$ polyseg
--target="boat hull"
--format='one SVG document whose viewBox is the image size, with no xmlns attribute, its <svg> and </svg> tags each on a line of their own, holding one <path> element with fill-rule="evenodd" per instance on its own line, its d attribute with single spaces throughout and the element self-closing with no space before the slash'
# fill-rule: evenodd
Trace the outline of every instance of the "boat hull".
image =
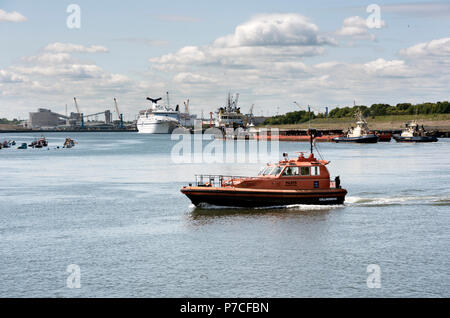
<svg viewBox="0 0 450 318">
<path fill-rule="evenodd" d="M 435 137 L 429 136 L 418 136 L 408 137 L 394 136 L 394 139 L 398 142 L 436 142 L 439 140 Z"/>
<path fill-rule="evenodd" d="M 168 134 L 172 133 L 175 128 L 177 127 L 177 123 L 176 122 L 168 121 L 146 121 L 148 122 L 142 121 L 144 122 L 139 122 L 137 125 L 138 132 L 141 134 Z"/>
<path fill-rule="evenodd" d="M 223 188 L 201 187 L 184 187 L 180 191 L 187 196 L 194 205 L 198 206 L 204 204 L 219 206 L 244 207 L 256 207 L 281 206 L 301 204 L 310 205 L 335 205 L 344 203 L 347 192 L 345 189 L 328 189 L 306 190 L 278 190 L 256 189 L 245 189 L 229 187 Z"/>
<path fill-rule="evenodd" d="M 374 135 L 364 135 L 366 136 L 354 137 L 343 137 L 345 136 L 334 138 L 333 141 L 337 143 L 342 142 L 362 143 L 377 143 L 379 138 L 378 136 Z"/>
</svg>

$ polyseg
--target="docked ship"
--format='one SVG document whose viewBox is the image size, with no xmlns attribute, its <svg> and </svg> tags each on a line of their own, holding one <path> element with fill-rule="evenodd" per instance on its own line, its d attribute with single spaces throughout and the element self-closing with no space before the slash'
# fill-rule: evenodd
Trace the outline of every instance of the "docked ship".
<svg viewBox="0 0 450 318">
<path fill-rule="evenodd" d="M 348 129 L 348 130 L 344 135 L 339 137 L 333 138 L 333 141 L 337 143 L 342 142 L 368 143 L 378 143 L 379 137 L 375 133 L 371 132 L 365 119 L 361 111 L 359 111 L 355 114 L 356 120 L 356 127 L 352 127 Z"/>
<path fill-rule="evenodd" d="M 149 97 L 147 98 L 152 104 L 150 109 L 144 110 L 139 113 L 139 117 L 137 121 L 137 128 L 139 133 L 154 134 L 170 134 L 176 128 L 180 126 L 180 114 L 179 109 L 173 109 L 169 107 L 169 102 L 167 102 L 167 105 L 161 105 L 157 103 L 163 98 L 154 99 Z"/>
<path fill-rule="evenodd" d="M 341 187 L 339 176 L 332 181 L 327 166 L 329 161 L 315 159 L 313 151 L 313 141 L 315 133 L 312 129 L 310 133 L 311 153 L 307 158 L 301 152 L 297 159 L 289 159 L 288 154 L 283 154 L 284 159 L 275 164 L 266 164 L 256 177 L 225 176 L 219 175 L 202 175 L 196 176 L 196 184 L 183 187 L 180 191 L 187 196 L 195 206 L 206 204 L 221 206 L 244 207 L 283 206 L 298 204 L 329 205 L 343 204 L 347 191 Z"/>
<path fill-rule="evenodd" d="M 437 142 L 438 140 L 437 138 L 433 136 L 429 136 L 423 125 L 421 127 L 415 120 L 405 124 L 406 129 L 404 129 L 402 133 L 399 135 L 393 135 L 394 139 L 398 142 Z"/>
<path fill-rule="evenodd" d="M 189 106 L 190 102 L 190 101 L 188 98 L 184 103 L 184 112 L 180 112 L 180 125 L 187 128 L 193 128 L 197 119 L 197 116 L 194 114 L 190 114 Z"/>
<path fill-rule="evenodd" d="M 240 109 L 238 106 L 239 95 L 238 93 L 234 99 L 230 93 L 228 95 L 227 102 L 226 106 L 219 108 L 217 112 L 217 118 L 215 121 L 215 128 L 235 128 L 244 127 L 248 117 L 241 113 Z"/>
</svg>

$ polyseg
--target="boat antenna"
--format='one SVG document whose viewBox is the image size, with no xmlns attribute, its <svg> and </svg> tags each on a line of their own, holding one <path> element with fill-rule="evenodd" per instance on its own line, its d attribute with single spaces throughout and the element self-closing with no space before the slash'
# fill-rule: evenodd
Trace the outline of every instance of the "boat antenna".
<svg viewBox="0 0 450 318">
<path fill-rule="evenodd" d="M 310 129 L 312 128 L 308 129 L 308 133 L 310 137 L 310 150 L 311 154 L 313 154 L 314 142 L 314 138 L 316 137 L 317 131 L 316 129 Z"/>
<path fill-rule="evenodd" d="M 167 105 L 170 109 L 170 104 L 169 93 L 167 90 L 166 94 L 167 98 Z"/>
</svg>

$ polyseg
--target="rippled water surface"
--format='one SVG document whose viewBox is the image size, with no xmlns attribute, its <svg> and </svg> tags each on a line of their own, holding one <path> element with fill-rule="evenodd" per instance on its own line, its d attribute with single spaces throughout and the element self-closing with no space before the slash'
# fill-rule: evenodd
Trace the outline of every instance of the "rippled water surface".
<svg viewBox="0 0 450 318">
<path fill-rule="evenodd" d="M 0 149 L 0 297 L 396 297 L 450 297 L 450 141 L 444 139 L 434 144 L 412 144 L 382 143 L 373 145 L 319 144 L 322 155 L 332 163 L 328 166 L 333 175 L 340 175 L 343 187 L 349 192 L 345 205 L 328 207 L 299 205 L 282 208 L 247 209 L 225 209 L 212 206 L 196 210 L 178 189 L 192 181 L 194 174 L 207 173 L 244 175 L 257 173 L 262 163 L 189 164 L 172 162 L 170 154 L 175 141 L 171 141 L 169 136 L 140 135 L 132 133 L 96 133 L 70 134 L 80 143 L 73 149 L 54 149 L 64 142 L 65 134 L 47 134 L 50 145 L 49 149 Z M 72 263 L 81 267 L 81 289 L 66 288 L 67 267 Z M 367 267 L 371 263 L 381 267 L 381 289 L 370 289 L 367 285 Z M 280 152 L 307 151 L 308 145 L 304 143 L 280 143 Z M 2 135 L 0 140 L 13 139 L 19 143 L 31 141 L 37 135 L 27 134 Z"/>
</svg>

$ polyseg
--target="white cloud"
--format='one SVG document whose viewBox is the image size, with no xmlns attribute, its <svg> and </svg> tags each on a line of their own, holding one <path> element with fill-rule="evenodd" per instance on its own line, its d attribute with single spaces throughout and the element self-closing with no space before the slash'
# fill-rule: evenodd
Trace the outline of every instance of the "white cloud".
<svg viewBox="0 0 450 318">
<path fill-rule="evenodd" d="M 46 64 L 56 64 L 67 63 L 72 62 L 72 58 L 70 54 L 66 53 L 43 53 L 43 54 L 36 56 L 25 57 L 21 59 L 26 62 L 32 62 L 30 63 L 36 62 Z"/>
<path fill-rule="evenodd" d="M 390 76 L 397 77 L 414 76 L 415 74 L 415 70 L 406 65 L 405 61 L 401 60 L 390 60 L 390 61 L 380 58 L 375 60 L 364 64 L 364 67 L 367 72 L 372 75 L 372 74 L 380 76 Z"/>
<path fill-rule="evenodd" d="M 214 42 L 214 46 L 219 47 L 265 46 L 299 46 L 334 45 L 335 41 L 319 34 L 318 27 L 303 16 L 298 14 L 291 13 L 289 14 L 273 14 L 257 15 L 248 21 L 236 27 L 235 32 L 232 34 L 218 39 Z"/>
<path fill-rule="evenodd" d="M 13 66 L 12 69 L 17 72 L 24 74 L 31 75 L 54 76 L 62 76 L 76 78 L 80 79 L 83 78 L 100 78 L 104 71 L 98 66 L 93 64 L 69 64 L 63 65 L 59 64 L 57 65 L 39 65 L 28 67 L 30 66 Z"/>
<path fill-rule="evenodd" d="M 25 77 L 15 73 L 8 71 L 4 70 L 0 70 L 0 83 L 20 83 L 24 82 L 29 80 Z"/>
<path fill-rule="evenodd" d="M 20 13 L 15 11 L 10 13 L 0 9 L 0 22 L 11 22 L 16 23 L 23 22 L 27 21 L 27 18 Z"/>
<path fill-rule="evenodd" d="M 74 44 L 68 43 L 60 43 L 56 42 L 58 43 L 53 43 L 46 46 L 44 50 L 47 51 L 59 53 L 106 53 L 109 51 L 106 47 L 98 45 L 93 45 L 89 47 L 88 47 L 81 45 Z"/>
<path fill-rule="evenodd" d="M 298 14 L 267 14 L 256 16 L 241 25 L 237 26 L 234 33 L 217 39 L 212 44 L 203 46 L 187 46 L 174 53 L 167 54 L 159 57 L 149 59 L 155 69 L 167 71 L 184 71 L 193 65 L 210 67 L 217 66 L 232 68 L 250 68 L 260 67 L 263 63 L 271 65 L 279 59 L 297 61 L 304 57 L 324 54 L 324 45 L 334 45 L 336 41 L 320 34 L 317 26 L 304 17 Z"/>
<path fill-rule="evenodd" d="M 335 33 L 342 36 L 347 36 L 356 38 L 365 39 L 375 40 L 375 36 L 369 32 L 369 28 L 366 20 L 358 16 L 353 16 L 345 19 L 341 28 Z M 385 27 L 386 25 L 385 21 L 381 20 L 381 27 Z"/>
<path fill-rule="evenodd" d="M 425 57 L 450 57 L 450 38 L 440 38 L 442 39 L 437 39 L 427 42 L 417 44 L 405 49 L 400 50 L 400 54 L 404 56 L 412 58 Z"/>
<path fill-rule="evenodd" d="M 213 78 L 197 74 L 184 72 L 185 73 L 180 73 L 175 76 L 173 80 L 175 83 L 186 84 L 198 84 L 211 83 L 215 83 L 218 81 Z"/>
</svg>

